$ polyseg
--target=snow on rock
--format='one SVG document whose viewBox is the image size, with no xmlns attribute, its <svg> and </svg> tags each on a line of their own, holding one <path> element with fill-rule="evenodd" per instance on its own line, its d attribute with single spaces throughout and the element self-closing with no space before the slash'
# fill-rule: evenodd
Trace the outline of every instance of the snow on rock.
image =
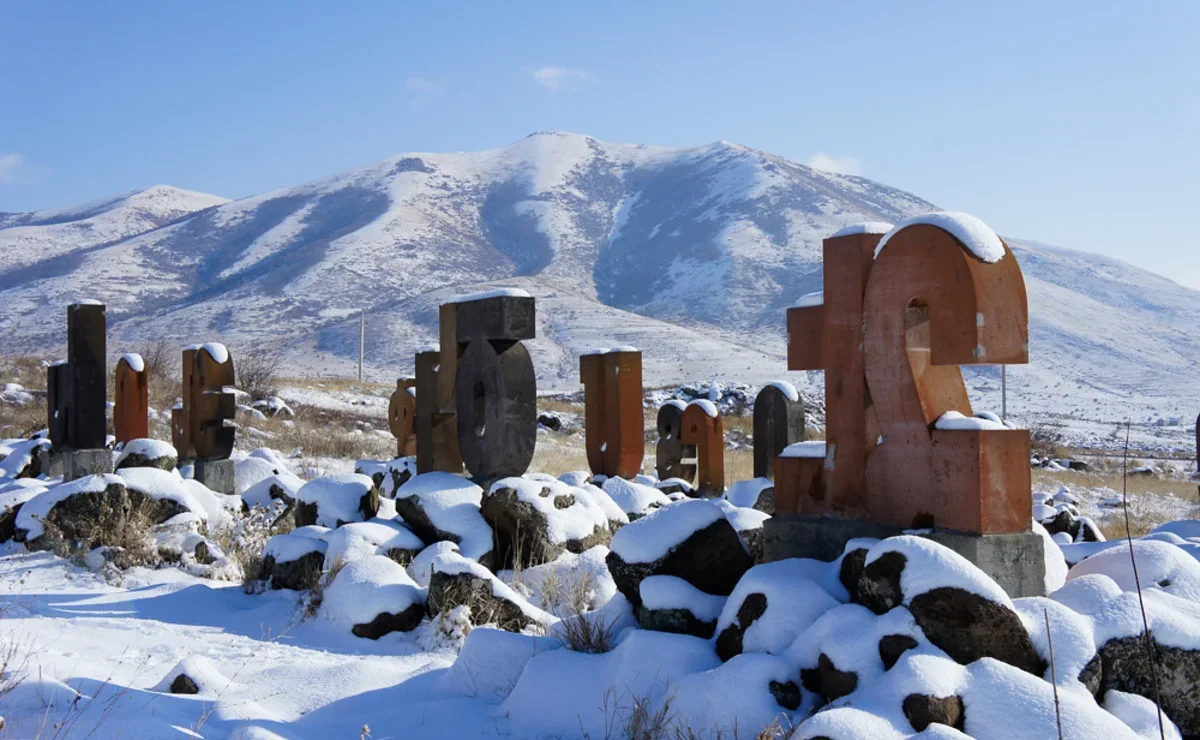
<svg viewBox="0 0 1200 740">
<path fill-rule="evenodd" d="M 777 656 L 760 654 L 743 654 L 711 670 L 682 676 L 676 685 L 670 708 L 687 721 L 687 726 L 704 733 L 706 737 L 759 737 L 759 731 L 777 722 L 784 727 L 791 725 L 790 713 L 801 708 L 802 694 L 792 667 L 787 661 Z"/>
<path fill-rule="evenodd" d="M 724 491 L 723 498 L 736 507 L 756 509 L 768 514 L 774 514 L 774 483 L 772 479 L 763 477 L 735 482 Z"/>
<path fill-rule="evenodd" d="M 131 495 L 135 493 L 141 494 L 161 505 L 153 512 L 146 511 L 158 523 L 184 512 L 191 512 L 203 519 L 207 519 L 208 511 L 189 491 L 188 487 L 184 485 L 184 480 L 175 469 L 170 472 L 156 468 L 138 467 L 120 469 L 115 474 L 124 480 L 126 489 Z"/>
<path fill-rule="evenodd" d="M 798 308 L 804 308 L 820 306 L 824 305 L 824 296 L 823 291 L 815 291 L 803 295 L 795 301 L 794 306 Z"/>
<path fill-rule="evenodd" d="M 776 380 L 767 383 L 764 387 L 772 387 L 777 389 L 790 401 L 794 403 L 800 401 L 800 394 L 794 385 L 788 381 Z"/>
<path fill-rule="evenodd" d="M 935 423 L 935 428 L 939 430 L 978 431 L 1004 430 L 1008 428 L 1001 422 L 979 416 L 968 417 L 957 411 L 951 410 L 944 413 Z"/>
<path fill-rule="evenodd" d="M 481 513 L 483 489 L 463 477 L 441 472 L 432 472 L 415 476 L 397 490 L 395 500 L 396 510 L 412 530 L 426 542 L 447 540 L 456 543 L 464 557 L 478 561 L 490 559 L 493 545 L 493 533 Z"/>
<path fill-rule="evenodd" d="M 667 495 L 656 488 L 617 477 L 605 479 L 601 489 L 620 509 L 631 521 L 640 518 L 650 511 L 671 503 Z"/>
<path fill-rule="evenodd" d="M 299 526 L 314 524 L 331 528 L 335 528 L 345 523 L 368 520 L 377 513 L 379 505 L 378 491 L 370 477 L 353 473 L 335 473 L 316 478 L 303 485 L 296 493 L 296 521 Z"/>
<path fill-rule="evenodd" d="M 457 303 L 464 303 L 498 297 L 507 297 L 530 298 L 531 294 L 522 289 L 514 288 L 501 288 L 497 289 L 460 296 L 451 299 L 446 302 Z"/>
<path fill-rule="evenodd" d="M 350 562 L 339 570 L 333 580 L 325 589 L 319 611 L 320 616 L 358 637 L 376 639 L 392 631 L 409 632 L 416 628 L 425 616 L 426 592 L 411 579 L 403 566 L 383 555 L 370 555 Z"/>
<path fill-rule="evenodd" d="M 1182 736 L 1177 726 L 1150 699 L 1134 694 L 1109 689 L 1103 696 L 1103 705 L 1106 710 L 1120 720 L 1131 729 L 1141 738 L 1152 740 L 1163 738 L 1167 740 L 1182 740 Z M 1160 717 L 1162 731 L 1160 734 Z"/>
<path fill-rule="evenodd" d="M 655 610 L 664 609 L 685 609 L 702 621 L 716 622 L 726 601 L 725 597 L 706 594 L 680 578 L 672 576 L 649 576 L 638 585 L 643 608 Z"/>
<path fill-rule="evenodd" d="M 581 553 L 563 552 L 554 561 L 522 569 L 517 577 L 511 570 L 496 574 L 536 606 L 558 617 L 567 617 L 583 609 L 599 609 L 609 602 L 618 591 L 606 564 L 609 549 L 601 544 Z"/>
<path fill-rule="evenodd" d="M 223 695 L 232 683 L 205 655 L 193 654 L 186 657 L 171 669 L 151 690 L 164 693 L 196 695 L 208 699 L 215 699 Z"/>
<path fill-rule="evenodd" d="M 276 500 L 288 504 L 293 502 L 299 490 L 305 483 L 302 479 L 289 472 L 281 471 L 280 475 L 273 475 L 257 482 L 243 491 L 242 497 L 248 506 L 253 507 L 257 506 L 269 511 L 274 509 Z"/>
<path fill-rule="evenodd" d="M 107 492 L 119 489 L 119 493 L 122 497 L 126 495 L 123 478 L 113 474 L 102 474 L 82 477 L 70 482 L 54 486 L 47 491 L 26 502 L 17 514 L 15 525 L 19 537 L 27 542 L 41 537 L 45 532 L 42 523 L 49 515 L 56 505 L 76 495 L 103 495 Z"/>
<path fill-rule="evenodd" d="M 1132 542 L 1142 589 L 1160 589 L 1168 593 L 1200 604 L 1200 563 L 1174 544 L 1154 540 L 1139 539 Z M 1136 585 L 1128 543 L 1121 542 L 1077 563 L 1068 574 L 1068 581 L 1090 574 L 1103 574 L 1113 579 L 1123 591 L 1135 591 Z"/>
<path fill-rule="evenodd" d="M 399 562 L 407 562 L 424 549 L 424 543 L 414 534 L 398 522 L 376 518 L 368 521 L 345 524 L 331 531 L 327 538 L 328 546 L 325 553 L 324 569 L 328 571 L 345 564 L 376 555 L 383 555 Z"/>
<path fill-rule="evenodd" d="M 235 492 L 243 495 L 257 486 L 263 481 L 274 477 L 285 478 L 299 485 L 288 487 L 297 491 L 303 481 L 286 467 L 271 459 L 259 456 L 250 455 L 234 463 Z"/>
<path fill-rule="evenodd" d="M 116 469 L 139 467 L 152 467 L 164 470 L 173 470 L 177 462 L 177 452 L 172 444 L 160 440 L 143 438 L 131 440 L 124 445 L 116 459 L 115 464 Z"/>
<path fill-rule="evenodd" d="M 588 484 L 592 476 L 590 471 L 580 470 L 576 471 L 570 471 L 559 476 L 557 479 L 569 486 L 578 487 Z"/>
<path fill-rule="evenodd" d="M 1043 538 L 1043 557 L 1045 564 L 1045 574 L 1044 581 L 1046 593 L 1053 593 L 1065 584 L 1068 572 L 1068 565 L 1059 547 L 1054 539 L 1040 523 L 1034 521 L 1032 525 L 1032 531 Z"/>
<path fill-rule="evenodd" d="M 495 482 L 489 489 L 481 508 L 482 515 L 495 531 L 500 551 L 494 555 L 505 566 L 517 558 L 522 566 L 536 565 L 554 560 L 565 551 L 578 554 L 598 544 L 606 543 L 610 537 L 608 519 L 605 510 L 586 489 L 571 487 L 550 476 L 542 474 L 527 474 L 522 477 L 508 477 Z"/>
<path fill-rule="evenodd" d="M 48 454 L 51 448 L 51 442 L 47 439 L 20 440 L 12 444 L 8 453 L 0 462 L 0 480 L 27 477 L 34 477 L 47 473 L 43 468 L 48 464 Z"/>
<path fill-rule="evenodd" d="M 1004 257 L 1004 245 L 1000 239 L 983 221 L 969 214 L 951 211 L 920 214 L 903 220 L 895 225 L 881 240 L 874 251 L 877 259 L 892 237 L 908 226 L 925 224 L 938 227 L 950 233 L 970 252 L 983 262 L 995 263 Z"/>
<path fill-rule="evenodd" d="M 262 566 L 256 580 L 268 583 L 272 589 L 308 590 L 316 586 L 321 577 L 327 544 L 325 539 L 330 531 L 324 527 L 307 526 L 298 528 L 289 533 L 271 537 L 264 546 Z"/>
<path fill-rule="evenodd" d="M 780 457 L 799 458 L 826 458 L 826 442 L 817 440 L 796 443 L 789 445 L 780 453 Z"/>
<path fill-rule="evenodd" d="M 900 586 L 904 603 L 908 605 L 915 596 L 941 588 L 954 588 L 978 595 L 988 600 L 1011 608 L 1012 602 L 1003 589 L 966 558 L 944 546 L 923 537 L 904 535 L 881 540 L 869 550 L 864 565 L 868 567 L 887 553 L 896 553 L 904 557 L 904 565 L 900 577 Z"/>
<path fill-rule="evenodd" d="M 708 641 L 689 636 L 641 630 L 635 630 L 611 652 L 600 654 L 579 653 L 568 650 L 557 650 L 537 655 L 528 661 L 515 686 L 500 706 L 500 711 L 509 717 L 509 730 L 514 737 L 550 736 L 562 733 L 564 729 L 593 737 L 606 737 L 615 714 L 618 723 L 629 718 L 637 702 L 647 701 L 651 707 L 658 706 L 683 677 L 717 668 L 720 662 Z"/>
<path fill-rule="evenodd" d="M 127 353 L 122 355 L 119 359 L 125 361 L 132 371 L 140 373 L 145 371 L 145 364 L 143 359 L 140 354 L 134 353 Z"/>
<path fill-rule="evenodd" d="M 802 632 L 824 613 L 839 605 L 825 589 L 812 579 L 812 561 L 792 558 L 757 565 L 749 569 L 738 582 L 726 603 L 717 624 L 717 652 L 725 660 L 743 652 L 784 653 Z"/>
<path fill-rule="evenodd" d="M 499 579 L 484 566 L 457 553 L 446 553 L 437 556 L 432 563 L 428 598 L 430 613 L 445 614 L 459 607 L 467 607 L 470 611 L 471 623 L 477 625 L 492 624 L 502 629 L 517 632 L 533 629 L 543 630 L 556 620 L 552 615 L 530 604 L 528 600 Z"/>
<path fill-rule="evenodd" d="M 460 552 L 457 544 L 450 541 L 438 541 L 424 548 L 414 557 L 407 567 L 408 572 L 415 582 L 422 587 L 428 587 L 432 572 L 433 563 L 439 556 L 452 553 L 456 554 Z"/>
<path fill-rule="evenodd" d="M 719 414 L 716 404 L 707 399 L 697 399 L 688 403 L 688 407 L 695 406 L 701 408 L 706 415 L 712 418 L 717 418 Z"/>
<path fill-rule="evenodd" d="M 224 344 L 217 342 L 203 343 L 199 348 L 200 351 L 207 352 L 214 361 L 219 364 L 224 364 L 229 358 L 229 352 Z"/>
<path fill-rule="evenodd" d="M 9 382 L 0 386 L 0 404 L 23 405 L 33 402 L 35 398 L 33 394 L 29 393 L 22 385 Z"/>
<path fill-rule="evenodd" d="M 453 665 L 438 680 L 440 687 L 461 696 L 484 697 L 489 700 L 503 700 L 517 683 L 528 662 L 536 656 L 562 648 L 563 642 L 557 638 L 516 633 L 481 626 L 470 631 Z"/>
<path fill-rule="evenodd" d="M 627 563 L 651 563 L 662 558 L 696 532 L 705 528 L 723 518 L 723 511 L 708 500 L 695 499 L 676 503 L 655 510 L 618 531 L 613 537 L 611 549 Z"/>
<path fill-rule="evenodd" d="M 845 236 L 866 234 L 873 235 L 877 235 L 886 234 L 894 228 L 893 224 L 886 222 L 875 221 L 871 222 L 863 222 L 850 224 L 841 228 L 828 238 L 835 238 Z"/>
</svg>

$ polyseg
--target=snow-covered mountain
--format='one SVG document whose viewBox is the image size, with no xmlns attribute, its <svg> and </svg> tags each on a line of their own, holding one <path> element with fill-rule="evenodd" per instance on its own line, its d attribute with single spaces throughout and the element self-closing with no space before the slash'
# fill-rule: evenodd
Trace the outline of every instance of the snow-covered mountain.
<svg viewBox="0 0 1200 740">
<path fill-rule="evenodd" d="M 378 380 L 411 370 L 413 350 L 436 339 L 436 304 L 451 296 L 498 284 L 524 287 L 539 299 L 539 337 L 532 349 L 544 389 L 577 386 L 577 354 L 592 347 L 631 343 L 643 348 L 648 384 L 710 378 L 756 382 L 784 375 L 784 310 L 801 295 L 821 288 L 821 239 L 847 223 L 896 220 L 937 207 L 913 195 L 863 178 L 823 172 L 729 142 L 679 149 L 608 143 L 577 134 L 542 131 L 506 147 L 475 153 L 401 155 L 306 184 L 235 201 L 161 187 L 69 209 L 0 216 L 0 326 L 6 351 L 49 351 L 63 345 L 65 303 L 93 297 L 109 304 L 111 346 L 125 350 L 163 336 L 184 342 L 220 337 L 236 347 L 281 342 L 298 368 L 312 372 L 346 372 L 357 354 L 357 309 L 368 311 L 367 365 Z M 1182 414 L 1195 403 L 1200 386 L 1190 371 L 1200 351 L 1192 329 L 1200 320 L 1200 294 L 1116 260 L 1010 239 L 1026 274 L 1032 309 L 1033 364 L 1010 373 L 1017 412 L 1043 407 L 1112 417 Z M 972 382 L 981 394 L 994 390 L 997 372 L 981 371 Z"/>
</svg>

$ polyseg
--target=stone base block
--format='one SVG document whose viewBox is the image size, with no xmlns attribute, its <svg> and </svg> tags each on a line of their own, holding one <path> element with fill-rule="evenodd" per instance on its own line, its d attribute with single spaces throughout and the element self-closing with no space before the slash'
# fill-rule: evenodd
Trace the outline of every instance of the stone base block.
<svg viewBox="0 0 1200 740">
<path fill-rule="evenodd" d="M 100 449 L 72 450 L 66 450 L 61 453 L 60 462 L 64 482 L 74 480 L 85 476 L 109 473 L 113 473 L 113 459 L 112 452 L 104 447 Z"/>
<path fill-rule="evenodd" d="M 233 494 L 235 490 L 234 463 L 231 459 L 221 459 L 217 460 L 195 460 L 194 465 L 194 479 L 213 491 L 224 494 Z"/>
<path fill-rule="evenodd" d="M 907 533 L 928 538 L 964 556 L 994 580 L 1012 597 L 1045 596 L 1044 540 L 1034 532 L 1010 534 L 977 535 L 943 530 L 915 530 Z M 862 521 L 810 516 L 777 516 L 764 522 L 764 561 L 771 561 L 794 557 L 832 561 L 841 555 L 848 541 L 855 538 L 881 539 L 906 533 L 902 528 Z"/>
</svg>

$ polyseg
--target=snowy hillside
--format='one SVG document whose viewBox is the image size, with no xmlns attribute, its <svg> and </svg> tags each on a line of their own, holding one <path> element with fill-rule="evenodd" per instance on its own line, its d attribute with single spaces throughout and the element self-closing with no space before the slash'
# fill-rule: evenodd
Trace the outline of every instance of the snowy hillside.
<svg viewBox="0 0 1200 740">
<path fill-rule="evenodd" d="M 829 174 L 729 142 L 679 149 L 608 143 L 572 133 L 540 132 L 506 147 L 477 153 L 405 154 L 305 184 L 232 202 L 162 187 L 62 211 L 0 215 L 0 326 L 8 351 L 62 351 L 64 304 L 77 298 L 97 298 L 109 304 L 112 349 L 134 348 L 158 336 L 186 342 L 219 336 L 234 347 L 284 343 L 298 372 L 349 372 L 357 351 L 357 309 L 368 310 L 367 370 L 380 381 L 411 370 L 413 350 L 434 340 L 438 300 L 498 283 L 521 286 L 539 298 L 539 338 L 533 347 L 542 389 L 577 386 L 576 354 L 591 347 L 631 343 L 645 350 L 648 385 L 708 378 L 760 381 L 784 375 L 784 310 L 801 295 L 820 288 L 820 241 L 841 226 L 863 220 L 893 221 L 937 207 L 910 194 L 858 177 Z M 1200 294 L 1119 261 L 1018 241 L 1013 245 L 1026 273 L 1032 312 L 1032 366 L 1014 370 L 1010 411 L 1094 416 L 1098 423 L 1193 415 L 1200 386 L 1190 369 L 1200 352 L 1192 327 L 1200 323 Z M 996 373 L 988 369 L 972 377 L 985 405 L 998 407 Z"/>
</svg>

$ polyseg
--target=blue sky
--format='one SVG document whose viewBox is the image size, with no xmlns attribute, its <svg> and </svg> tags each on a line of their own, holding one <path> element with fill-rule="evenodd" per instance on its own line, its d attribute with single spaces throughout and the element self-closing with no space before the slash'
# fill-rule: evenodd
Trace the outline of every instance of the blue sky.
<svg viewBox="0 0 1200 740">
<path fill-rule="evenodd" d="M 471 150 L 503 145 L 538 129 L 570 130 L 606 140 L 684 146 L 726 139 L 810 163 L 854 172 L 913 192 L 946 208 L 974 212 L 1003 234 L 1111 254 L 1200 288 L 1200 255 L 1188 222 L 1200 203 L 1200 3 L 1018 2 L 557 3 L 33 2 L 0 4 L 0 211 L 59 206 L 162 182 L 236 198 L 297 183 L 401 152 Z"/>
</svg>

